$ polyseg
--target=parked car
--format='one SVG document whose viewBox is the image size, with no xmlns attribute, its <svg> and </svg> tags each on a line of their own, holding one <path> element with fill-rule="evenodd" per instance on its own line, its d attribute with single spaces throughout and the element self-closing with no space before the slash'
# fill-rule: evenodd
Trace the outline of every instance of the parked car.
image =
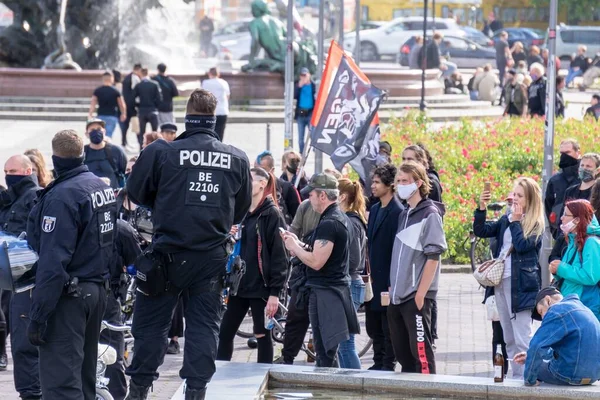
<svg viewBox="0 0 600 400">
<path fill-rule="evenodd" d="M 513 46 L 515 42 L 519 41 L 523 44 L 525 52 L 528 53 L 530 47 L 534 45 L 538 46 L 542 46 L 544 43 L 544 35 L 543 31 L 538 30 L 529 28 L 505 28 L 494 33 L 493 39 L 496 44 L 500 39 L 500 35 L 502 31 L 506 31 L 508 34 L 508 40 L 509 46 Z"/>
<path fill-rule="evenodd" d="M 461 29 L 466 33 L 465 38 L 470 40 L 478 44 L 483 47 L 494 47 L 495 43 L 492 39 L 479 30 L 470 26 L 461 26 Z"/>
<path fill-rule="evenodd" d="M 360 32 L 361 52 L 361 60 L 366 61 L 376 61 L 382 56 L 389 56 L 396 57 L 398 50 L 398 44 L 403 43 L 411 37 L 423 32 L 423 17 L 402 17 L 393 20 L 376 29 L 365 30 Z M 428 18 L 427 27 L 428 31 L 437 31 L 446 34 L 452 34 L 456 36 L 464 36 L 465 32 L 461 30 L 459 26 L 454 19 L 448 18 L 436 18 L 434 27 L 432 18 Z M 348 51 L 354 52 L 355 42 L 355 32 L 344 35 L 344 49 Z"/>
<path fill-rule="evenodd" d="M 495 61 L 495 49 L 483 47 L 472 41 L 461 37 L 446 35 L 443 40 L 440 46 L 440 53 L 448 58 L 448 61 L 456 64 L 458 68 L 475 68 L 480 67 L 488 63 Z M 409 55 L 411 50 L 415 44 L 416 38 L 413 36 L 406 41 L 401 47 L 399 57 L 399 63 L 403 66 L 409 66 Z"/>
<path fill-rule="evenodd" d="M 600 27 L 596 26 L 569 26 L 562 24 L 557 27 L 556 46 L 556 55 L 562 60 L 570 60 L 573 54 L 575 54 L 579 45 L 585 45 L 587 48 L 587 55 L 592 58 L 596 53 L 600 52 Z M 547 34 L 546 36 L 545 43 L 547 43 Z"/>
</svg>

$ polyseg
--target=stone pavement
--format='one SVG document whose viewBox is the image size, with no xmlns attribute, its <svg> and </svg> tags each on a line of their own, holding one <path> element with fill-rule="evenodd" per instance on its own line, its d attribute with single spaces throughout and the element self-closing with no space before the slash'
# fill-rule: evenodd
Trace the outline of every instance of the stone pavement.
<svg viewBox="0 0 600 400">
<path fill-rule="evenodd" d="M 442 273 L 438 298 L 439 317 L 438 322 L 438 330 L 440 338 L 437 342 L 436 358 L 438 374 L 469 376 L 490 377 L 492 373 L 491 356 L 491 323 L 486 320 L 485 310 L 482 304 L 483 292 L 469 274 Z M 160 369 L 160 378 L 155 384 L 150 399 L 163 400 L 170 399 L 181 385 L 178 373 L 183 356 L 179 355 L 167 355 Z M 18 400 L 12 381 L 12 365 L 9 365 L 9 371 L 0 372 L 0 397 L 4 400 Z M 245 339 L 236 338 L 233 362 L 256 362 L 256 350 L 248 349 Z M 372 365 L 372 351 L 369 351 L 361 360 L 364 369 Z M 301 352 L 298 358 L 298 365 L 315 365 L 306 363 L 305 354 Z M 277 345 L 275 352 L 276 357 L 280 352 L 281 346 Z"/>
</svg>

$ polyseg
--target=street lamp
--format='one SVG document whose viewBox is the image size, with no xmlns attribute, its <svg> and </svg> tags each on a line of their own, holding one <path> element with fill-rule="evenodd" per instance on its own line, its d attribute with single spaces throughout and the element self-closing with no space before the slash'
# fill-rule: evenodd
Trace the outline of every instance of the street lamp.
<svg viewBox="0 0 600 400">
<path fill-rule="evenodd" d="M 424 56 L 422 61 L 421 90 L 420 111 L 424 112 L 426 108 L 425 97 L 425 83 L 427 56 L 427 26 L 428 4 L 428 0 L 424 0 L 424 6 L 423 29 L 423 44 L 422 51 Z"/>
</svg>

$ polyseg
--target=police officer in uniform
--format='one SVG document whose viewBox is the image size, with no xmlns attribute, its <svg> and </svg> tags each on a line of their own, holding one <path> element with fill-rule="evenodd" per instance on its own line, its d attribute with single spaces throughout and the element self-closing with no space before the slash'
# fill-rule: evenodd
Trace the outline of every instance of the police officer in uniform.
<svg viewBox="0 0 600 400">
<path fill-rule="evenodd" d="M 33 173 L 33 165 L 27 156 L 21 155 L 16 155 L 9 158 L 6 162 L 4 168 L 8 190 L 0 192 L 0 230 L 17 237 L 26 231 L 28 216 L 34 204 L 39 189 L 37 177 Z M 38 349 L 29 343 L 27 336 L 28 319 L 22 316 L 28 316 L 31 304 L 31 290 L 20 293 L 14 293 L 10 305 L 10 327 L 11 349 L 14 367 L 14 378 L 15 388 L 22 399 L 41 399 L 41 394 L 38 369 Z M 9 314 L 4 316 L 9 319 Z"/>
<path fill-rule="evenodd" d="M 27 238 L 31 246 L 39 255 L 36 272 L 36 285 L 33 291 L 28 336 L 31 343 L 39 347 L 39 368 L 43 399 L 80 400 L 94 400 L 98 343 L 102 318 L 106 306 L 109 270 L 115 246 L 116 200 L 113 190 L 83 164 L 84 141 L 73 130 L 65 130 L 56 134 L 52 140 L 53 162 L 58 178 L 42 191 L 29 217 L 27 229 Z"/>
<path fill-rule="evenodd" d="M 154 235 L 150 250 L 156 263 L 164 265 L 168 282 L 165 290 L 148 293 L 157 282 L 147 274 L 140 276 L 141 261 L 136 262 L 138 287 L 132 331 L 135 338 L 135 351 L 132 363 L 126 372 L 131 378 L 128 400 L 146 399 L 149 388 L 158 376 L 157 369 L 162 364 L 167 348 L 166 344 L 172 316 L 182 290 L 189 290 L 189 301 L 185 310 L 186 330 L 183 367 L 180 372 L 180 377 L 187 380 L 185 399 L 205 399 L 206 386 L 214 374 L 220 321 L 222 317 L 222 281 L 227 261 L 226 240 L 232 225 L 241 223 L 251 204 L 251 178 L 248 159 L 245 153 L 234 147 L 220 142 L 214 130 L 216 121 L 215 112 L 217 100 L 210 92 L 198 88 L 191 95 L 187 105 L 186 130 L 172 142 L 159 140 L 144 149 L 134 167 L 127 183 L 128 194 L 134 203 L 153 210 Z"/>
</svg>

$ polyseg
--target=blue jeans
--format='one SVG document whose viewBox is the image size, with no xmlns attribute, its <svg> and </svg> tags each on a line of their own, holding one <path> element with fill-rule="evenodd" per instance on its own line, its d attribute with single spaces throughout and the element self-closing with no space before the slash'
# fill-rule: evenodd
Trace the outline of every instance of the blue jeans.
<svg viewBox="0 0 600 400">
<path fill-rule="evenodd" d="M 575 78 L 583 75 L 582 69 L 574 70 L 571 68 L 569 68 L 567 77 L 566 78 L 565 82 L 566 86 L 569 86 Z"/>
<path fill-rule="evenodd" d="M 118 117 L 114 116 L 98 115 L 97 117 L 106 123 L 106 128 L 105 126 L 106 134 L 108 137 L 112 137 L 113 134 L 116 127 L 119 122 L 119 121 Z"/>
<path fill-rule="evenodd" d="M 304 155 L 305 139 L 305 132 L 307 128 L 310 134 L 311 130 L 310 121 L 313 114 L 310 114 L 306 116 L 297 116 L 298 136 L 300 153 Z"/>
<path fill-rule="evenodd" d="M 479 92 L 477 91 L 471 91 L 469 92 L 470 98 L 473 101 L 477 101 L 478 99 Z"/>
<path fill-rule="evenodd" d="M 355 345 L 354 335 L 352 334 L 347 341 L 340 343 L 338 351 L 339 364 L 340 368 L 357 369 L 361 369 L 361 365 Z M 356 311 L 364 301 L 365 291 L 365 285 L 362 279 L 351 281 L 351 291 L 353 303 Z"/>
</svg>

